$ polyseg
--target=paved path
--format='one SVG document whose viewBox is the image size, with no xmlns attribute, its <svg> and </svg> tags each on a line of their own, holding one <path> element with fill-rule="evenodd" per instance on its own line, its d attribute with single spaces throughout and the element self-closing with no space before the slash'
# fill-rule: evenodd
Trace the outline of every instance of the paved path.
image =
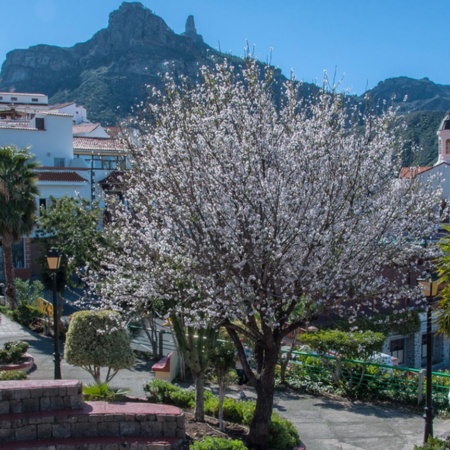
<svg viewBox="0 0 450 450">
<path fill-rule="evenodd" d="M 423 437 L 424 421 L 421 416 L 400 410 L 356 402 L 350 402 L 326 398 L 280 392 L 276 394 L 274 409 L 294 423 L 298 430 L 307 450 L 413 450 L 414 446 L 421 444 Z M 0 347 L 8 340 L 22 340 L 30 342 L 30 352 L 35 358 L 36 368 L 28 374 L 30 379 L 52 379 L 54 374 L 53 355 L 53 339 L 48 337 L 43 337 L 24 328 L 4 316 L 1 316 L 0 331 Z M 150 362 L 138 361 L 131 370 L 123 370 L 113 379 L 112 386 L 129 388 L 131 395 L 142 397 L 144 393 L 142 387 L 150 378 Z M 61 365 L 63 379 L 79 379 L 85 384 L 93 381 L 89 374 L 83 370 L 69 365 L 63 360 Z M 434 424 L 435 436 L 450 431 L 450 422 L 435 418 Z M 256 396 L 249 388 L 246 393 L 251 398 Z M 237 391 L 231 391 L 230 395 L 236 395 Z"/>
</svg>

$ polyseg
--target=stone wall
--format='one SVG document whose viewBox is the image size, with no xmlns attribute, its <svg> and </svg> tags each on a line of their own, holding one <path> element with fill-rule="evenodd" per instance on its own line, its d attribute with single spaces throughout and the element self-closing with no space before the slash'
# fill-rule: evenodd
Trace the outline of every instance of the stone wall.
<svg viewBox="0 0 450 450">
<path fill-rule="evenodd" d="M 132 448 L 125 441 L 146 441 L 139 444 L 139 449 L 178 449 L 185 438 L 185 425 L 184 414 L 178 407 L 144 402 L 124 402 L 118 403 L 100 402 L 82 402 L 82 383 L 76 380 L 55 380 L 49 381 L 25 380 L 0 382 L 0 442 L 9 442 L 10 448 L 36 448 L 47 445 L 55 449 L 70 448 L 73 441 L 73 448 L 78 448 L 80 438 L 84 441 L 87 449 L 92 444 L 97 449 L 108 449 L 117 444 L 110 442 L 113 437 L 121 441 L 119 448 Z M 100 444 L 106 438 L 111 438 L 107 444 Z"/>
</svg>

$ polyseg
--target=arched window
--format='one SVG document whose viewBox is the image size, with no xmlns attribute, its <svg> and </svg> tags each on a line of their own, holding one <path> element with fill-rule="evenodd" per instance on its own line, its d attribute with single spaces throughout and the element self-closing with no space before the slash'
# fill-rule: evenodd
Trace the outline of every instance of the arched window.
<svg viewBox="0 0 450 450">
<path fill-rule="evenodd" d="M 450 154 L 450 139 L 449 139 L 447 140 L 446 141 L 446 154 Z"/>
</svg>

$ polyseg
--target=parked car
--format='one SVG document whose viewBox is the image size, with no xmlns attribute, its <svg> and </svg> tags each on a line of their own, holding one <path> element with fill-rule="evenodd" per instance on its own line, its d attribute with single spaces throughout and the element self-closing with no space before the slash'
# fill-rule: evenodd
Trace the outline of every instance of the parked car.
<svg viewBox="0 0 450 450">
<path fill-rule="evenodd" d="M 375 353 L 375 354 L 371 356 L 368 360 L 377 364 L 382 364 L 392 366 L 398 366 L 398 358 L 392 356 L 387 354 L 381 353 Z"/>
</svg>

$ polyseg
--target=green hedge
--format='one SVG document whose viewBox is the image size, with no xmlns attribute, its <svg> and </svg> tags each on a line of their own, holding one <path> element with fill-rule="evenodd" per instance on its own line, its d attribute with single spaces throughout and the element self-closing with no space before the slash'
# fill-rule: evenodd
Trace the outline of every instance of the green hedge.
<svg viewBox="0 0 450 450">
<path fill-rule="evenodd" d="M 27 376 L 26 372 L 18 370 L 9 370 L 7 371 L 0 371 L 0 381 L 25 380 L 26 380 Z"/>
<path fill-rule="evenodd" d="M 151 380 L 144 388 L 149 402 L 171 404 L 183 408 L 192 408 L 195 404 L 195 391 L 186 390 L 162 380 Z M 291 450 L 295 445 L 299 443 L 299 436 L 297 431 L 290 421 L 281 417 L 275 412 L 273 412 L 269 429 L 269 450 Z M 254 415 L 255 407 L 255 402 L 239 402 L 232 398 L 226 397 L 224 401 L 223 410 L 224 420 L 235 423 L 250 425 Z M 217 417 L 219 401 L 212 393 L 205 391 L 205 414 Z M 205 450 L 210 448 L 213 449 L 214 447 L 205 447 Z M 203 449 L 203 447 L 198 447 L 198 449 Z M 215 447 L 219 449 L 223 447 Z"/>
<path fill-rule="evenodd" d="M 12 364 L 18 362 L 23 355 L 28 351 L 29 345 L 27 342 L 19 341 L 11 341 L 4 344 L 4 349 L 0 351 L 0 364 Z"/>
<path fill-rule="evenodd" d="M 211 437 L 207 437 L 201 441 L 196 441 L 190 445 L 190 450 L 247 450 L 248 448 L 242 441 L 238 440 L 231 440 L 224 438 Z"/>
</svg>

